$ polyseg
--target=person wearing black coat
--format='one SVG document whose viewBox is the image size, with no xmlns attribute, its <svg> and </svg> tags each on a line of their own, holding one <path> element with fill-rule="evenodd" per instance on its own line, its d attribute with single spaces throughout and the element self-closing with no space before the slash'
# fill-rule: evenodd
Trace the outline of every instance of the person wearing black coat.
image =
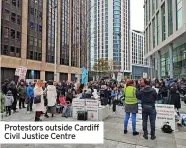
<svg viewBox="0 0 186 148">
<path fill-rule="evenodd" d="M 175 106 L 175 110 L 176 108 L 177 110 L 181 108 L 181 104 L 180 97 L 179 93 L 177 89 L 173 87 L 171 87 L 170 90 L 170 104 Z"/>
<path fill-rule="evenodd" d="M 17 98 L 18 98 L 17 94 L 17 90 L 16 85 L 14 81 L 12 81 L 9 86 L 9 90 L 11 91 L 14 98 L 14 102 L 12 104 L 12 108 L 15 113 L 16 111 L 17 107 L 16 109 L 17 103 Z"/>
</svg>

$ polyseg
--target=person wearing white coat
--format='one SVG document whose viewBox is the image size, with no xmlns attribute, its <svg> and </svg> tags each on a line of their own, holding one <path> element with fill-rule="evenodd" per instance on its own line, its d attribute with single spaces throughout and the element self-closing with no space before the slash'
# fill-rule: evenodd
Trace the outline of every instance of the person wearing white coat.
<svg viewBox="0 0 186 148">
<path fill-rule="evenodd" d="M 41 96 L 41 102 L 36 104 L 35 105 L 35 121 L 43 121 L 40 119 L 41 113 L 45 111 L 44 102 L 43 93 L 42 84 L 43 86 L 42 81 L 37 81 L 39 82 L 36 82 L 34 90 L 34 97 L 39 96 Z"/>
<path fill-rule="evenodd" d="M 47 105 L 47 110 L 45 116 L 46 118 L 50 117 L 46 114 L 48 113 L 51 113 L 52 114 L 52 118 L 56 112 L 56 106 L 57 92 L 56 88 L 53 84 L 53 81 L 49 81 L 48 84 L 47 88 L 46 89 L 46 95 L 48 104 Z"/>
</svg>

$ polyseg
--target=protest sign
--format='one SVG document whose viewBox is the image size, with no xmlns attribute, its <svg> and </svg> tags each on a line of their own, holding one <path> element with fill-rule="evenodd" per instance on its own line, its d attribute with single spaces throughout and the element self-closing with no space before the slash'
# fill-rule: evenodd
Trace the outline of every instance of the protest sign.
<svg viewBox="0 0 186 148">
<path fill-rule="evenodd" d="M 15 73 L 15 75 L 23 78 L 26 76 L 27 72 L 27 67 L 25 67 L 19 66 L 21 67 L 17 67 Z"/>
<path fill-rule="evenodd" d="M 88 120 L 98 120 L 98 100 L 86 100 L 86 110 L 88 113 Z"/>
<path fill-rule="evenodd" d="M 174 131 L 175 131 L 175 112 L 174 105 L 160 104 L 156 104 L 156 113 L 157 111 L 156 120 L 156 128 L 161 129 L 162 125 L 163 126 L 165 122 L 169 122 L 169 124 Z"/>
<path fill-rule="evenodd" d="M 80 111 L 84 111 L 85 109 L 85 102 L 86 104 L 85 99 L 80 99 L 74 98 L 72 102 L 72 117 L 76 119 L 77 119 L 77 112 Z"/>
</svg>

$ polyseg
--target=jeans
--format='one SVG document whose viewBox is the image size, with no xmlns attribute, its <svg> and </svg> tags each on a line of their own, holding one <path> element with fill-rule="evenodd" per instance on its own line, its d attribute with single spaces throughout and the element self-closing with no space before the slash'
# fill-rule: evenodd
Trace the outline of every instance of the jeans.
<svg viewBox="0 0 186 148">
<path fill-rule="evenodd" d="M 33 98 L 29 98 L 29 100 L 27 106 L 27 111 L 32 111 L 33 102 Z"/>
<path fill-rule="evenodd" d="M 132 126 L 133 132 L 136 132 L 136 113 L 132 113 Z M 130 113 L 126 112 L 124 122 L 124 130 L 127 130 L 128 125 L 128 121 L 130 117 Z"/>
<path fill-rule="evenodd" d="M 11 115 L 11 106 L 7 106 L 5 107 L 6 111 L 7 116 L 8 114 Z"/>
<path fill-rule="evenodd" d="M 154 136 L 155 136 L 155 128 L 156 114 L 156 109 L 154 108 L 151 109 L 151 111 L 143 111 L 143 107 L 142 109 L 142 113 L 143 127 L 144 135 L 148 135 L 147 125 L 148 119 L 149 116 L 150 121 L 151 135 Z"/>
</svg>

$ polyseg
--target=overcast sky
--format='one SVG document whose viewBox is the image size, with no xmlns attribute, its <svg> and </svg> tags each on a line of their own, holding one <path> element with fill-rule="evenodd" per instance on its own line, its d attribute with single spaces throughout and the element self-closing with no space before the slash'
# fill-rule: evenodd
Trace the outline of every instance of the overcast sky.
<svg viewBox="0 0 186 148">
<path fill-rule="evenodd" d="M 143 8 L 144 0 L 130 0 L 131 2 L 131 29 L 139 30 L 140 31 L 144 31 L 144 10 Z"/>
</svg>

